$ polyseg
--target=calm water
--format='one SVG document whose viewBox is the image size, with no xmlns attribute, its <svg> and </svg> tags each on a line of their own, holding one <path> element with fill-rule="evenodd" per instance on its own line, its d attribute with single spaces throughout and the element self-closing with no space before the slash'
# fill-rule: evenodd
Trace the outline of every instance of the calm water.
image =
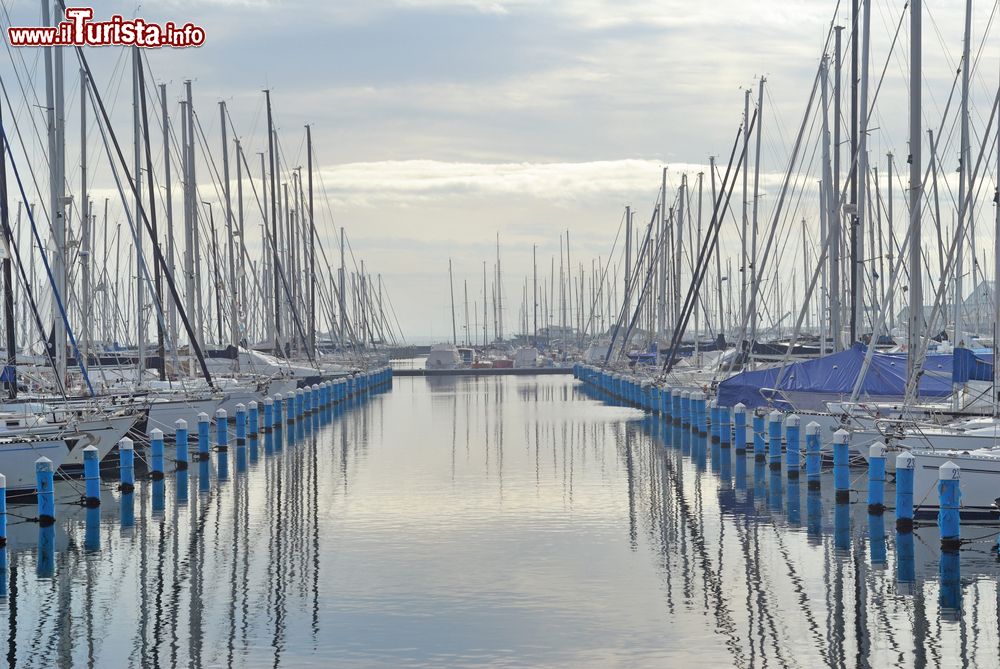
<svg viewBox="0 0 1000 669">
<path fill-rule="evenodd" d="M 871 522 L 862 503 L 838 511 L 827 493 L 818 496 L 714 447 L 675 438 L 669 429 L 634 410 L 604 404 L 567 377 L 502 377 L 481 379 L 398 378 L 392 391 L 335 414 L 316 428 L 259 445 L 256 462 L 233 451 L 204 472 L 193 466 L 186 481 L 169 474 L 161 490 L 143 482 L 131 500 L 109 489 L 99 513 L 65 505 L 51 535 L 29 523 L 12 524 L 7 559 L 7 598 L 0 600 L 0 637 L 9 667 L 282 666 L 348 667 L 481 666 L 643 667 L 996 666 L 999 658 L 997 565 L 991 537 L 962 549 L 959 574 L 940 556 L 934 527 L 897 542 L 892 515 Z M 972 527 L 967 536 L 994 536 L 996 528 Z M 77 494 L 63 483 L 61 497 Z M 32 507 L 10 510 L 34 516 Z"/>
</svg>

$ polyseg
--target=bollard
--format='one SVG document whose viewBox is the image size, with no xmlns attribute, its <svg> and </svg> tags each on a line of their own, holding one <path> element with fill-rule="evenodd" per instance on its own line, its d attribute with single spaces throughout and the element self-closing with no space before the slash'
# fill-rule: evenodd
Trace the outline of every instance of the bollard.
<svg viewBox="0 0 1000 669">
<path fill-rule="evenodd" d="M 202 412 L 198 414 L 198 460 L 203 461 L 207 460 L 209 456 L 209 417 L 206 413 Z"/>
<path fill-rule="evenodd" d="M 5 548 L 7 541 L 7 516 L 6 493 L 6 476 L 0 473 L 0 549 Z M 0 575 L 6 583 L 6 573 Z"/>
<path fill-rule="evenodd" d="M 785 425 L 786 439 L 786 465 L 787 475 L 789 479 L 798 479 L 800 472 L 801 449 L 800 442 L 800 420 L 799 416 L 795 414 L 791 414 L 786 419 Z"/>
<path fill-rule="evenodd" d="M 755 462 L 766 462 L 765 424 L 764 417 L 755 412 L 752 420 L 754 452 L 754 458 Z"/>
<path fill-rule="evenodd" d="M 718 400 L 714 398 L 708 402 L 708 409 L 710 441 L 714 444 L 721 444 L 721 436 Z"/>
<path fill-rule="evenodd" d="M 896 527 L 899 532 L 911 532 L 913 527 L 913 508 L 914 504 L 913 495 L 915 465 L 916 459 L 912 454 L 904 451 L 896 457 L 896 472 L 895 476 L 896 486 Z"/>
<path fill-rule="evenodd" d="M 733 407 L 734 421 L 734 436 L 736 455 L 745 457 L 747 440 L 747 422 L 746 407 L 742 403 L 738 403 Z"/>
<path fill-rule="evenodd" d="M 731 421 L 730 408 L 725 406 L 720 406 L 717 410 L 719 421 L 719 435 L 722 448 L 730 448 L 732 441 Z"/>
<path fill-rule="evenodd" d="M 834 474 L 835 496 L 836 502 L 848 502 L 850 498 L 850 479 L 848 455 L 848 449 L 849 433 L 843 428 L 834 433 L 833 446 Z"/>
<path fill-rule="evenodd" d="M 283 395 L 279 393 L 274 396 L 273 401 L 273 411 L 272 420 L 269 426 L 273 429 L 279 427 L 283 421 L 284 399 Z"/>
<path fill-rule="evenodd" d="M 768 417 L 768 453 L 769 469 L 778 471 L 781 467 L 781 449 L 782 417 L 780 412 L 773 410 Z"/>
<path fill-rule="evenodd" d="M 134 491 L 135 484 L 134 469 L 134 442 L 129 438 L 125 437 L 119 441 L 120 484 L 119 488 L 122 492 L 129 493 Z"/>
<path fill-rule="evenodd" d="M 101 502 L 100 493 L 99 451 L 94 445 L 89 445 L 83 449 L 85 492 L 85 496 L 84 503 L 87 508 L 94 508 L 99 506 Z"/>
<path fill-rule="evenodd" d="M 259 423 L 259 404 L 255 401 L 251 401 L 248 406 L 247 423 L 247 427 L 248 435 L 252 437 L 258 434 L 260 430 Z"/>
<path fill-rule="evenodd" d="M 869 448 L 868 475 L 868 494 L 867 498 L 869 514 L 881 514 L 885 510 L 884 499 L 886 464 L 886 447 L 884 443 L 876 442 Z"/>
<path fill-rule="evenodd" d="M 938 523 L 941 541 L 941 547 L 943 551 L 957 551 L 961 543 L 959 509 L 961 496 L 960 487 L 960 468 L 952 462 L 948 461 L 939 467 L 939 481 L 938 485 L 939 503 Z"/>
<path fill-rule="evenodd" d="M 237 447 L 245 445 L 247 433 L 246 417 L 246 407 L 242 404 L 237 404 L 235 416 L 235 438 Z"/>
<path fill-rule="evenodd" d="M 220 408 L 216 412 L 216 445 L 218 451 L 228 451 L 229 438 L 228 415 L 225 409 Z"/>
<path fill-rule="evenodd" d="M 162 480 L 164 476 L 164 438 L 162 430 L 155 428 L 150 432 L 150 451 L 151 457 L 150 468 L 151 470 L 150 475 L 153 480 Z"/>
<path fill-rule="evenodd" d="M 295 413 L 296 393 L 290 393 L 285 399 L 285 423 L 290 425 L 295 423 Z"/>
<path fill-rule="evenodd" d="M 821 427 L 817 422 L 813 421 L 806 426 L 806 459 L 807 489 L 812 490 L 817 490 L 821 488 L 821 474 L 822 458 L 820 436 Z"/>
<path fill-rule="evenodd" d="M 189 453 L 189 446 L 188 425 L 186 420 L 182 419 L 178 419 L 175 423 L 176 467 L 177 470 L 186 470 L 188 467 Z"/>
<path fill-rule="evenodd" d="M 295 397 L 295 402 L 294 406 L 296 418 L 300 418 L 304 415 L 305 393 L 303 389 L 300 388 L 296 390 Z"/>
<path fill-rule="evenodd" d="M 274 422 L 274 400 L 270 397 L 265 397 L 263 402 L 264 406 L 263 413 L 263 420 L 262 431 L 265 433 L 269 433 L 272 429 Z"/>
<path fill-rule="evenodd" d="M 43 526 L 52 525 L 55 521 L 54 482 L 54 471 L 52 461 L 43 456 L 35 460 L 38 517 L 39 524 Z"/>
</svg>

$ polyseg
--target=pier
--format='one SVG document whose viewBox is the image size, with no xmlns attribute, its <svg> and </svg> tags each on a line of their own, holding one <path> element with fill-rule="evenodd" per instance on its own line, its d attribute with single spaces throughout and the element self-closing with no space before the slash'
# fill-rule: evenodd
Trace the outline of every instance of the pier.
<svg viewBox="0 0 1000 669">
<path fill-rule="evenodd" d="M 399 377 L 439 377 L 460 376 L 471 377 L 494 376 L 530 376 L 553 375 L 573 375 L 573 367 L 550 367 L 548 368 L 472 368 L 450 369 L 394 369 L 393 374 Z"/>
</svg>

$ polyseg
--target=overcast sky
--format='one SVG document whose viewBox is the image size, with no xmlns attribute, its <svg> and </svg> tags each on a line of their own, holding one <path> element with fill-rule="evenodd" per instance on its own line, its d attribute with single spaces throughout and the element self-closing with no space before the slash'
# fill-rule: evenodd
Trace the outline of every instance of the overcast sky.
<svg viewBox="0 0 1000 669">
<path fill-rule="evenodd" d="M 469 279 L 469 301 L 482 304 L 482 261 L 494 262 L 495 233 L 500 233 L 506 292 L 519 297 L 506 308 L 505 321 L 515 321 L 523 278 L 531 273 L 531 245 L 538 244 L 540 272 L 545 277 L 561 231 L 570 230 L 574 265 L 608 255 L 626 204 L 634 206 L 643 224 L 653 211 L 662 166 L 668 165 L 672 187 L 687 169 L 691 180 L 710 155 L 727 156 L 742 115 L 743 90 L 767 76 L 764 153 L 765 184 L 777 183 L 804 109 L 836 4 L 811 0 L 714 0 L 710 2 L 603 0 L 333 0 L 328 2 L 204 1 L 133 4 L 112 2 L 96 8 L 99 19 L 114 11 L 158 21 L 195 21 L 207 30 L 203 48 L 149 52 L 154 79 L 167 82 L 175 103 L 185 78 L 194 79 L 196 105 L 211 142 L 218 132 L 218 100 L 225 98 L 254 165 L 264 143 L 261 88 L 270 87 L 287 165 L 305 165 L 302 125 L 312 123 L 325 201 L 316 208 L 327 244 L 333 244 L 334 226 L 344 225 L 354 250 L 372 272 L 381 272 L 405 333 L 414 337 L 450 338 L 448 259 L 453 258 L 461 329 L 463 280 Z M 895 53 L 885 61 L 904 3 L 875 2 L 873 17 L 873 79 L 886 71 L 871 142 L 875 161 L 892 148 L 905 168 L 906 18 Z M 936 126 L 960 50 L 962 1 L 935 2 L 927 26 L 928 125 Z M 98 79 L 120 115 L 129 109 L 128 79 L 114 69 L 121 50 L 105 49 L 93 55 Z M 978 86 L 985 100 L 995 91 L 995 60 L 988 42 Z M 12 4 L 14 21 L 37 22 L 37 2 Z M 982 39 L 993 6 L 977 7 L 976 34 Z"/>
</svg>

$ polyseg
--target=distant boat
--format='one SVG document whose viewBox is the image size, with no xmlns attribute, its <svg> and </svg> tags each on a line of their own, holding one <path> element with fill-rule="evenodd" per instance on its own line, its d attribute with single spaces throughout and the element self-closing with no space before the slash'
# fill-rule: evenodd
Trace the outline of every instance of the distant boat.
<svg viewBox="0 0 1000 669">
<path fill-rule="evenodd" d="M 437 344 L 432 347 L 425 365 L 427 369 L 438 370 L 456 369 L 462 365 L 462 360 L 457 347 L 451 344 Z"/>
</svg>

